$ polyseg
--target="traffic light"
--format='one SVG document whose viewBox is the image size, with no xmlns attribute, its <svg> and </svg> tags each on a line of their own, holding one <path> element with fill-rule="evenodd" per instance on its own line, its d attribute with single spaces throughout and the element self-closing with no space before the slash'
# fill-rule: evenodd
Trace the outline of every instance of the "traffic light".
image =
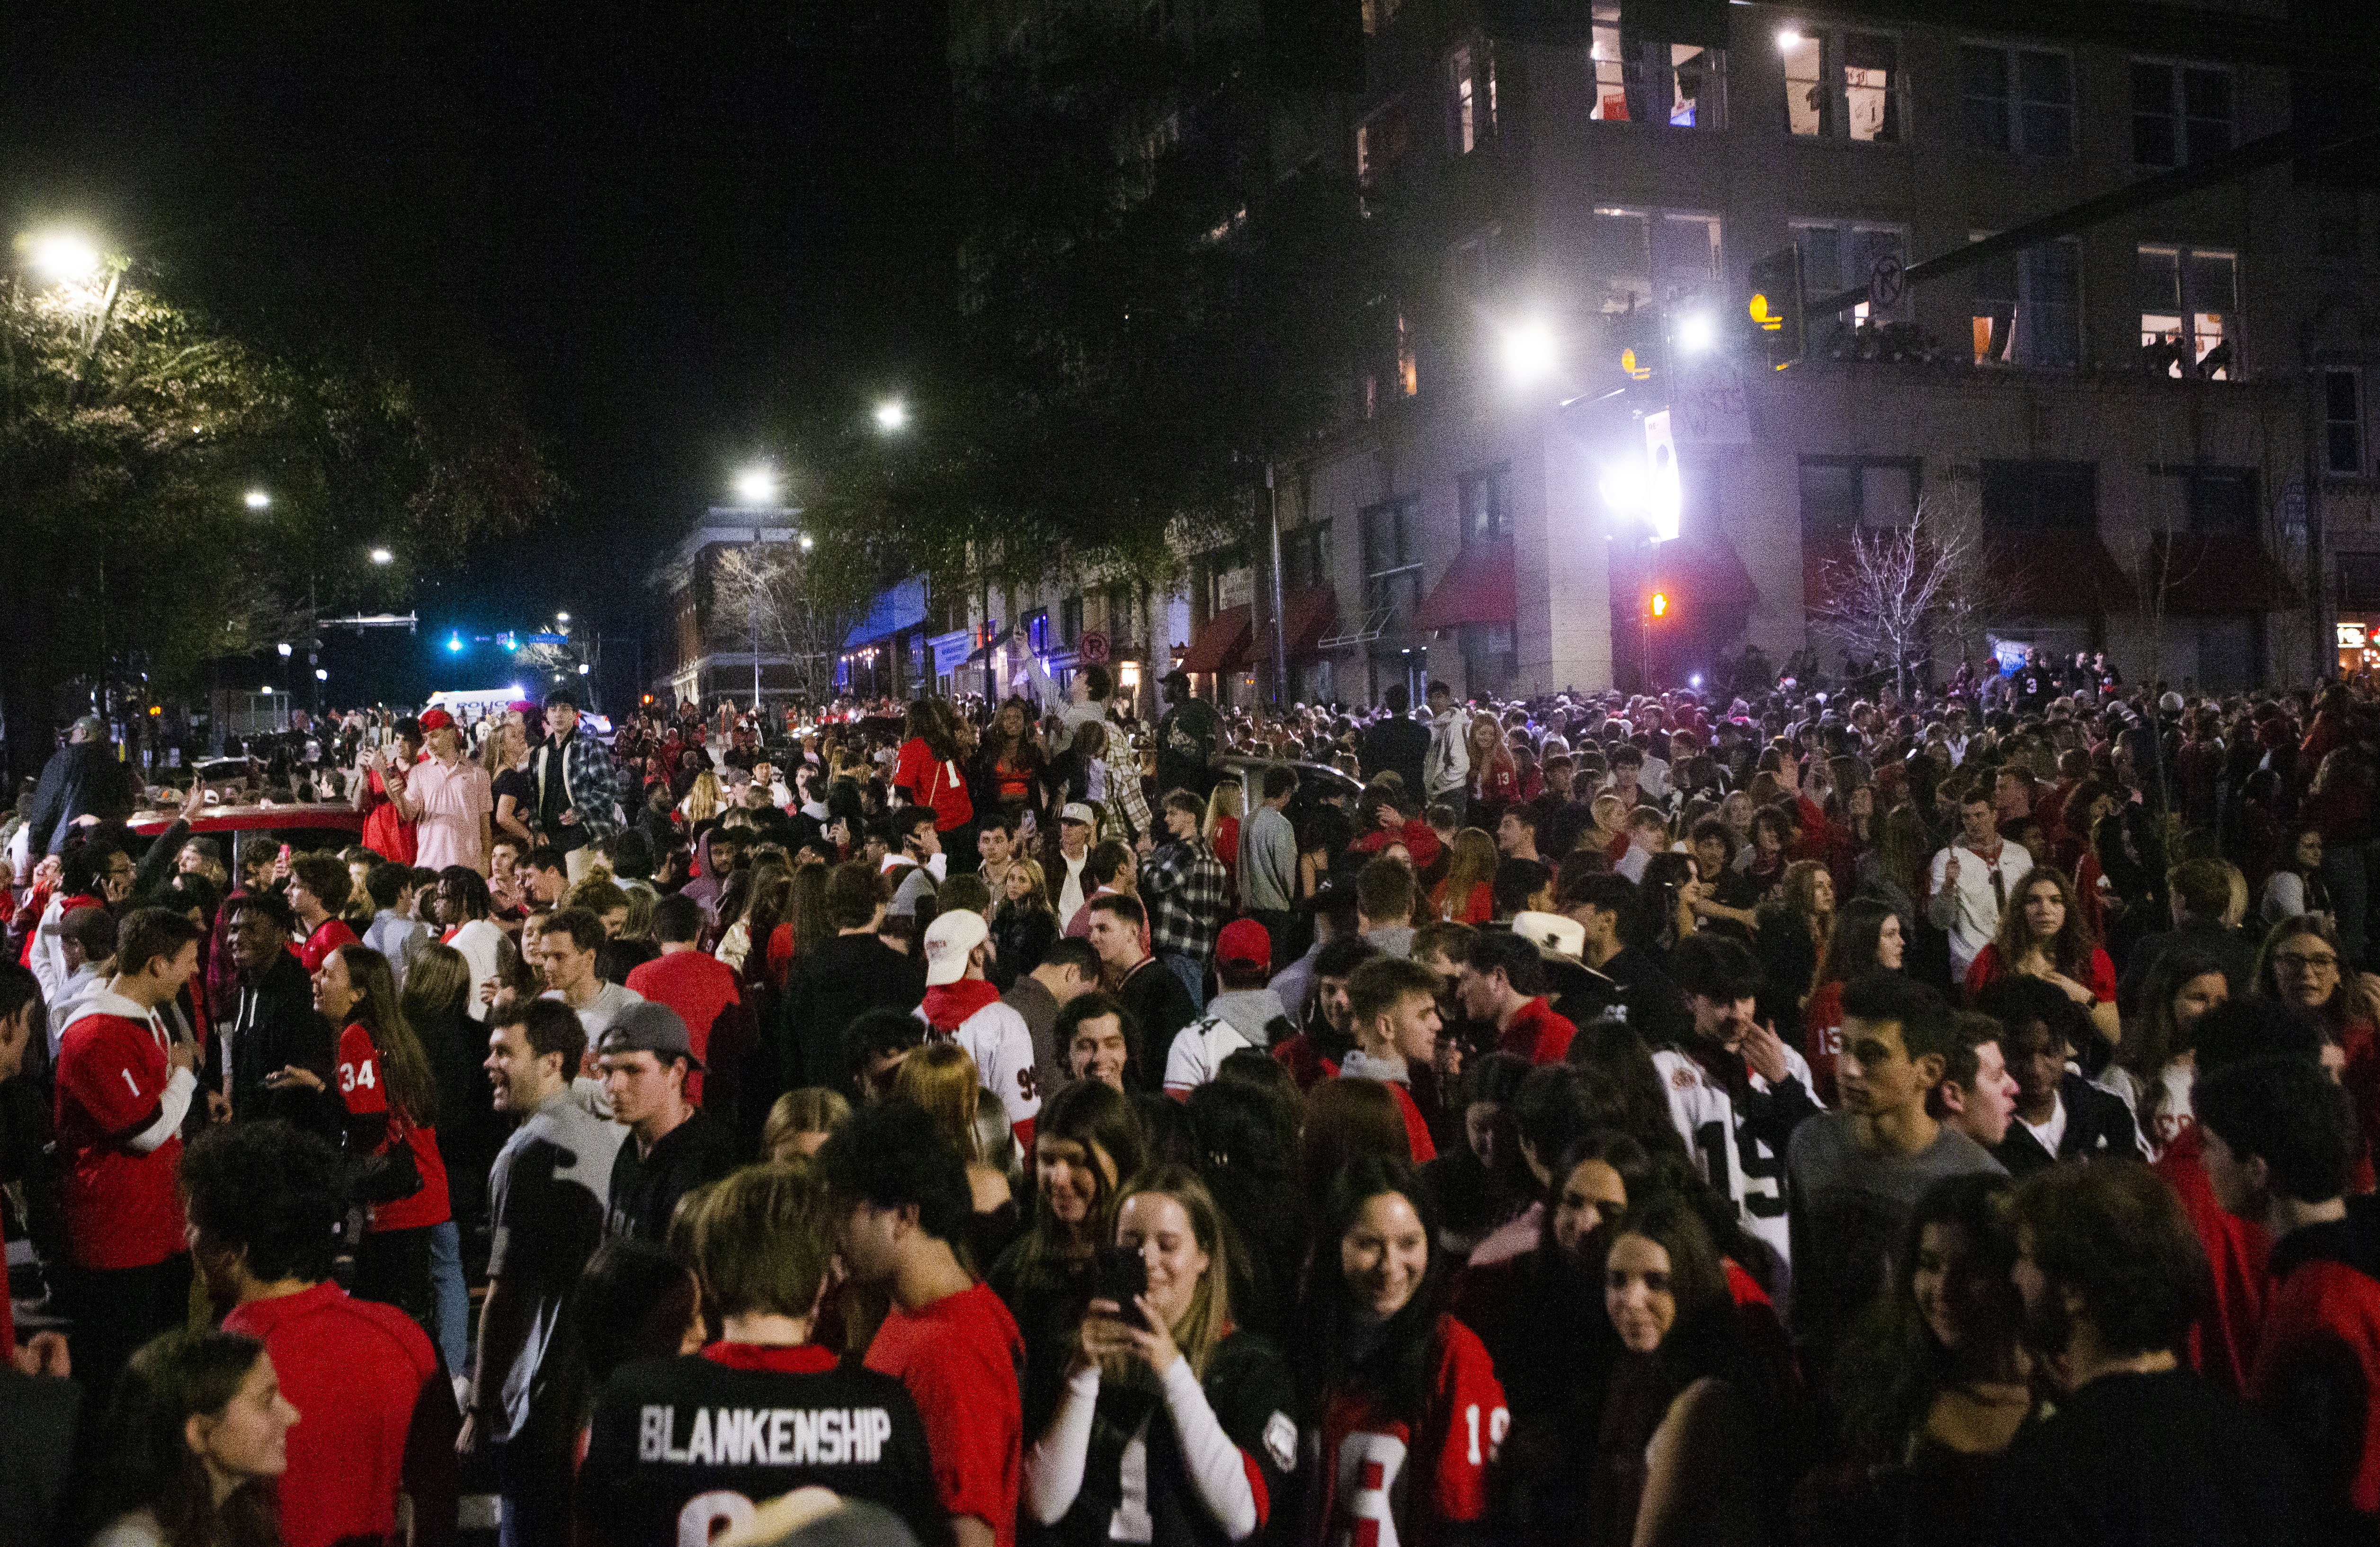
<svg viewBox="0 0 2380 1547">
<path fill-rule="evenodd" d="M 1758 332 L 1759 341 L 1774 369 L 1782 370 L 1803 359 L 1806 341 L 1801 252 L 1797 242 L 1753 262 L 1749 274 L 1749 314 Z"/>
<path fill-rule="evenodd" d="M 1649 608 L 1651 616 L 1657 620 L 1665 617 L 1670 603 L 1665 592 L 1656 591 L 1650 596 Z"/>
<path fill-rule="evenodd" d="M 1609 334 L 1609 355 L 1622 377 L 1632 382 L 1649 382 L 1658 374 L 1666 353 L 1659 311 L 1652 306 L 1633 307 L 1628 311 L 1605 314 Z"/>
</svg>

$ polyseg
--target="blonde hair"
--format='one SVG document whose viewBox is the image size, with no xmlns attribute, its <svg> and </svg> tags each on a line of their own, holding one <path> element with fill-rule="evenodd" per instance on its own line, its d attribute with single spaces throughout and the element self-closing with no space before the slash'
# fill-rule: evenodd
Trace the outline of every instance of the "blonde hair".
<svg viewBox="0 0 2380 1547">
<path fill-rule="evenodd" d="M 1169 1331 L 1194 1374 L 1203 1379 L 1210 1356 L 1232 1329 L 1230 1285 L 1238 1253 L 1230 1224 L 1203 1180 L 1190 1168 L 1173 1163 L 1160 1163 L 1140 1173 L 1121 1188 L 1105 1217 L 1111 1222 L 1111 1236 L 1125 1205 L 1137 1195 L 1161 1195 L 1176 1201 L 1188 1218 L 1199 1249 L 1208 1256 L 1208 1265 L 1192 1293 L 1189 1305 Z M 1136 1376 L 1121 1357 L 1103 1363 L 1103 1379 L 1148 1382 L 1146 1366 L 1140 1366 Z"/>
<path fill-rule="evenodd" d="M 763 1157 L 772 1156 L 779 1146 L 806 1133 L 830 1133 L 851 1115 L 850 1102 L 839 1091 L 824 1087 L 805 1087 L 784 1092 L 775 1100 L 761 1129 L 759 1150 Z"/>
<path fill-rule="evenodd" d="M 681 804 L 681 808 L 691 823 L 699 823 L 718 818 L 724 806 L 724 796 L 715 772 L 706 767 L 698 774 Z"/>
<path fill-rule="evenodd" d="M 892 1098 L 908 1102 L 929 1114 L 962 1159 L 976 1164 L 985 1160 L 975 1128 L 978 1102 L 980 1098 L 979 1075 L 973 1057 L 956 1042 L 941 1042 L 920 1047 L 902 1062 L 893 1078 Z"/>
<path fill-rule="evenodd" d="M 1026 896 L 1022 906 L 1031 910 L 1054 914 L 1048 898 L 1045 872 L 1038 861 L 1026 857 L 1018 857 L 1011 861 L 1011 873 L 1022 872 L 1028 883 Z M 1002 895 L 994 900 L 994 909 L 1013 900 L 1007 897 L 1003 889 Z"/>
<path fill-rule="evenodd" d="M 1468 826 L 1457 832 L 1451 845 L 1452 856 L 1441 886 L 1445 907 L 1449 914 L 1465 907 L 1476 884 L 1492 884 L 1500 856 L 1493 836 L 1482 829 Z"/>
<path fill-rule="evenodd" d="M 1245 817 L 1243 786 L 1237 779 L 1227 778 L 1218 782 L 1210 794 L 1201 829 L 1201 834 L 1211 846 L 1223 820 Z"/>
</svg>

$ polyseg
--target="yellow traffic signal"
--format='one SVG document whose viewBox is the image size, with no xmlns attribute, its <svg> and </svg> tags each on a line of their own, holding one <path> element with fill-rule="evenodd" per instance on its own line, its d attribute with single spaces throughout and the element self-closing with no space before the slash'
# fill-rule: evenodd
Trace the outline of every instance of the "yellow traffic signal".
<svg viewBox="0 0 2380 1547">
<path fill-rule="evenodd" d="M 1665 616 L 1669 603 L 1667 596 L 1664 592 L 1657 591 L 1650 596 L 1650 615 L 1657 619 Z"/>
<path fill-rule="evenodd" d="M 1633 379 L 1641 381 L 1649 379 L 1653 373 L 1649 365 L 1640 365 L 1637 353 L 1633 346 L 1623 349 L 1620 361 L 1622 372 Z"/>
</svg>

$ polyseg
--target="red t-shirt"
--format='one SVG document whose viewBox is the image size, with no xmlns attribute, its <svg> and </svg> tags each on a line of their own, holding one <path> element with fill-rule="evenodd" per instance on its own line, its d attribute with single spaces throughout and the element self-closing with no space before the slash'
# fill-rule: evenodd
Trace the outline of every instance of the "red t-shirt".
<svg viewBox="0 0 2380 1547">
<path fill-rule="evenodd" d="M 2190 1334 L 2192 1362 L 2211 1383 L 2243 1395 L 2248 1391 L 2268 1291 L 2269 1240 L 2263 1226 L 2228 1212 L 2217 1202 L 2200 1157 L 2202 1137 L 2194 1126 L 2181 1130 L 2151 1168 L 2174 1187 L 2198 1235 L 2212 1271 L 2213 1303 Z"/>
<path fill-rule="evenodd" d="M 223 1328 L 262 1339 L 285 1395 L 301 1416 L 287 1434 L 287 1470 L 278 1482 L 280 1525 L 286 1547 L 325 1547 L 346 1537 L 384 1540 L 392 1534 L 408 1431 L 427 1384 L 439 1371 L 431 1344 L 419 1326 L 394 1307 L 354 1298 L 328 1281 L 295 1294 L 240 1305 L 225 1315 Z"/>
<path fill-rule="evenodd" d="M 699 949 L 666 953 L 630 970 L 625 986 L 650 1001 L 660 1003 L 677 1012 L 687 1027 L 690 1045 L 697 1059 L 707 1060 L 709 1037 L 718 1016 L 741 999 L 735 971 Z M 687 1080 L 688 1100 L 699 1103 L 701 1096 L 701 1073 L 692 1072 Z"/>
<path fill-rule="evenodd" d="M 1548 1000 L 1541 996 L 1525 1003 L 1500 1035 L 1500 1049 L 1529 1058 L 1533 1064 L 1543 1065 L 1562 1062 L 1577 1029 L 1573 1023 L 1552 1009 Z"/>
<path fill-rule="evenodd" d="M 1322 1429 L 1323 1540 L 1336 1542 L 1433 1541 L 1435 1524 L 1480 1520 L 1488 1508 L 1487 1478 L 1510 1423 L 1504 1393 L 1485 1346 L 1472 1331 L 1451 1316 L 1440 1315 L 1434 1333 L 1433 1370 L 1427 1405 L 1417 1429 L 1402 1419 L 1378 1413 L 1367 1397 L 1336 1393 L 1326 1400 Z M 1409 1463 L 1415 1470 L 1401 1482 L 1400 1473 Z"/>
<path fill-rule="evenodd" d="M 333 917 L 313 932 L 298 949 L 298 957 L 310 977 L 319 971 L 323 961 L 331 952 L 344 945 L 360 944 L 358 938 L 344 921 Z"/>
<path fill-rule="evenodd" d="M 361 845 L 393 862 L 413 865 L 418 858 L 416 825 L 403 821 L 394 802 L 388 798 L 381 769 L 371 769 L 366 774 L 372 799 L 360 836 Z"/>
<path fill-rule="evenodd" d="M 935 759 L 922 737 L 912 737 L 901 747 L 892 781 L 893 787 L 907 791 L 915 803 L 930 807 L 935 812 L 937 832 L 947 832 L 966 822 L 974 815 L 963 775 L 952 762 Z"/>
<path fill-rule="evenodd" d="M 171 1076 L 166 1040 L 148 1020 L 108 1011 L 81 1016 L 67 1027 L 61 1039 L 55 1102 L 56 1139 L 66 1160 L 63 1201 L 74 1264 L 97 1271 L 154 1265 L 185 1249 L 185 1217 L 175 1178 L 182 1144 L 176 1134 L 144 1153 L 130 1148 L 129 1140 L 158 1122 Z M 138 1007 L 111 994 L 109 1004 L 131 1010 Z"/>
<path fill-rule="evenodd" d="M 974 1516 L 990 1524 L 998 1547 L 1014 1547 L 1021 1482 L 1022 1421 L 1019 1374 L 1025 1359 L 1021 1335 L 1007 1309 L 988 1285 L 980 1284 L 910 1313 L 892 1308 L 867 1350 L 866 1367 L 901 1379 L 919 1410 L 931 1451 L 936 1484 L 943 1507 L 953 1517 Z"/>
<path fill-rule="evenodd" d="M 1831 1106 L 1836 1101 L 1837 1063 L 1841 1047 L 1843 1017 L 1841 998 L 1842 983 L 1838 981 L 1819 985 L 1804 1007 L 1805 1058 L 1811 1068 L 1815 1094 L 1822 1103 Z"/>
<path fill-rule="evenodd" d="M 1388 1085 L 1399 1106 L 1404 1124 L 1415 1164 L 1421 1164 L 1435 1159 L 1437 1155 L 1433 1139 L 1418 1107 L 1405 1087 L 1390 1081 Z"/>
<path fill-rule="evenodd" d="M 425 1227 L 445 1222 L 452 1216 L 446 1177 L 433 1130 L 415 1124 L 388 1101 L 382 1061 L 370 1031 L 359 1023 L 348 1025 L 340 1035 L 336 1077 L 341 1096 L 351 1115 L 387 1114 L 389 1127 L 376 1152 L 384 1152 L 394 1144 L 402 1142 L 409 1148 L 422 1177 L 422 1186 L 408 1198 L 372 1206 L 370 1230 L 377 1233 Z"/>
</svg>

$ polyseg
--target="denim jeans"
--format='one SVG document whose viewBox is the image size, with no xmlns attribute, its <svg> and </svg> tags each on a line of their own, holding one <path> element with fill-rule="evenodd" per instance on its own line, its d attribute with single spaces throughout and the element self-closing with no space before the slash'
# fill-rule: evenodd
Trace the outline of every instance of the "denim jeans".
<svg viewBox="0 0 2380 1547">
<path fill-rule="evenodd" d="M 1166 951 L 1159 953 L 1160 960 L 1186 988 L 1195 1009 L 1203 1014 L 1205 1003 L 1203 984 L 1205 968 L 1204 963 L 1197 958 L 1183 953 Z"/>
<path fill-rule="evenodd" d="M 434 1306 L 433 1323 L 436 1343 L 448 1366 L 449 1375 L 468 1374 L 471 1352 L 468 1333 L 469 1302 L 462 1263 L 458 1226 L 452 1219 L 431 1227 L 430 1241 L 430 1268 Z"/>
</svg>

